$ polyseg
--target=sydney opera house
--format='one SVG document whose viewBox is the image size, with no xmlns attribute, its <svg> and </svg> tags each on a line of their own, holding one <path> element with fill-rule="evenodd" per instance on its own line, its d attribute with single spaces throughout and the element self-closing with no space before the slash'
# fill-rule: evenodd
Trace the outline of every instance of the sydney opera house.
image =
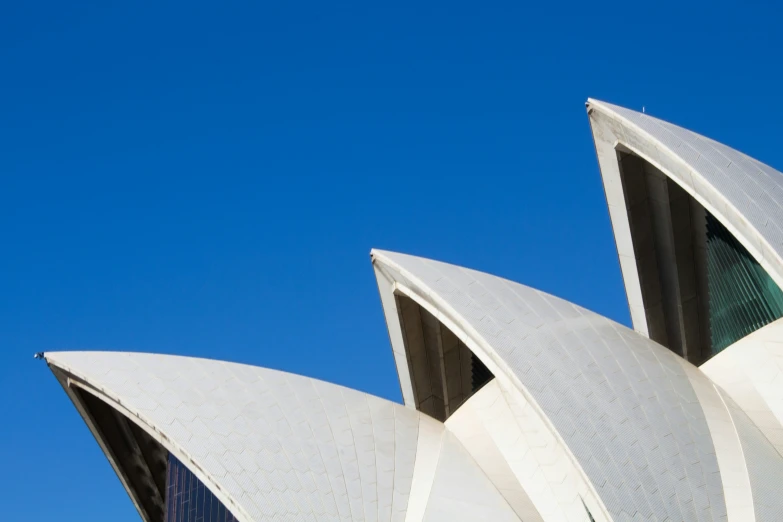
<svg viewBox="0 0 783 522">
<path fill-rule="evenodd" d="M 633 324 L 633 330 L 551 295 L 482 272 L 403 254 L 374 250 L 371 255 L 404 403 L 400 404 L 309 378 L 230 362 L 143 353 L 75 352 L 45 353 L 45 359 L 101 447 L 145 522 L 358 521 L 376 522 L 733 521 L 783 521 L 783 207 L 783 173 L 719 143 L 656 118 L 590 99 L 587 108 Z"/>
</svg>

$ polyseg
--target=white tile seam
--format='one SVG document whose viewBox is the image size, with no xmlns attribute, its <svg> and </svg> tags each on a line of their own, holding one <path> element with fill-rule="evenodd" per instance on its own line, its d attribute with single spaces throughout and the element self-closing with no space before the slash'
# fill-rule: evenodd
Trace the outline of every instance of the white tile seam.
<svg viewBox="0 0 783 522">
<path fill-rule="evenodd" d="M 338 442 L 334 435 L 334 431 L 332 425 L 322 394 L 317 389 L 314 382 L 310 380 L 316 395 L 318 396 L 318 400 L 323 410 L 327 425 L 336 449 L 337 451 L 337 459 L 340 465 L 341 475 L 345 489 L 348 508 L 352 520 L 354 519 L 353 514 L 353 510 L 351 505 L 348 485 L 346 477 L 346 471 L 341 458 L 340 459 L 340 454 Z M 338 517 L 340 513 L 339 506 L 339 502 L 335 493 L 335 501 L 338 507 Z"/>
<path fill-rule="evenodd" d="M 368 410 L 368 414 L 370 419 L 371 429 L 373 436 L 373 458 L 375 473 L 375 483 L 376 521 L 380 520 L 380 507 L 378 487 L 378 476 L 379 474 L 377 458 L 377 449 L 375 425 L 372 418 L 372 413 L 369 402 L 369 397 L 366 393 L 364 396 L 364 400 Z"/>
<path fill-rule="evenodd" d="M 715 383 L 711 383 L 728 414 L 735 435 L 736 435 L 740 453 L 742 456 L 742 463 L 744 470 L 744 475 L 747 480 L 747 487 L 752 501 L 753 499 L 753 493 L 750 478 L 749 471 L 747 467 L 747 461 L 744 454 L 744 449 L 740 440 L 734 417 L 725 401 L 720 389 Z M 751 504 L 754 511 L 754 519 L 755 521 L 755 502 Z M 747 521 L 750 522 L 755 522 L 753 521 Z"/>
<path fill-rule="evenodd" d="M 743 475 L 747 482 L 746 495 L 751 497 L 751 488 L 743 451 L 731 414 L 716 384 L 712 381 L 697 368 L 686 361 L 681 359 L 677 360 L 683 368 L 688 379 L 692 386 L 698 402 L 706 420 L 712 440 L 719 472 L 724 471 L 720 476 L 727 516 L 728 520 L 739 520 L 736 494 L 733 489 L 729 491 L 732 495 L 727 495 L 727 485 L 726 481 L 730 475 L 726 472 L 731 466 L 730 456 L 727 452 L 732 451 L 722 442 L 718 445 L 717 439 L 725 434 L 720 424 L 720 420 L 715 417 L 715 413 L 709 411 L 710 398 L 705 394 L 709 389 L 718 397 L 725 413 L 724 417 L 731 421 L 732 430 L 732 437 L 735 443 L 733 451 L 738 451 L 743 465 L 744 471 Z M 746 522 L 745 514 L 739 510 L 742 515 L 742 521 Z M 747 522 L 755 522 L 755 518 Z M 701 382 L 696 381 L 701 378 Z M 752 506 L 752 497 L 750 505 Z"/>
<path fill-rule="evenodd" d="M 550 301 L 548 294 L 536 289 L 531 289 L 549 309 L 553 313 L 562 321 L 566 320 Z M 559 345 L 567 355 L 574 368 L 579 366 L 578 362 L 573 357 L 570 351 L 566 349 L 566 345 L 560 335 L 553 328 L 548 328 L 547 331 L 557 340 Z M 506 289 L 510 290 L 512 294 L 516 296 L 521 302 L 525 302 L 524 297 L 520 295 L 516 288 L 515 289 L 516 284 L 505 279 L 500 279 Z M 590 321 L 587 321 L 588 326 L 593 330 L 604 345 L 608 348 L 608 344 L 605 338 L 596 332 L 594 324 Z M 584 317 L 584 313 L 583 310 L 572 303 L 567 302 L 574 310 Z M 498 298 L 496 298 L 504 308 L 511 312 L 509 309 L 507 304 Z M 645 502 L 647 502 L 650 512 L 654 513 L 653 507 L 649 503 L 645 495 Z M 598 367 L 598 363 L 593 353 L 589 352 L 591 358 L 596 364 Z M 480 281 L 477 279 L 477 283 L 482 285 L 488 293 L 490 293 L 489 289 Z M 595 432 L 598 431 L 593 421 L 589 421 Z M 630 455 L 626 452 L 625 456 L 630 460 Z M 566 452 L 566 454 L 570 454 L 570 447 Z M 643 411 L 646 419 L 647 417 L 646 411 Z M 459 267 L 464 272 L 466 269 Z M 540 329 L 545 325 L 541 325 L 538 329 Z M 589 478 L 587 482 L 592 483 Z M 638 358 L 635 357 L 638 363 L 639 363 Z M 613 386 L 611 382 L 609 386 Z M 574 455 L 573 459 L 577 459 Z M 576 337 L 579 337 L 578 332 Z"/>
</svg>

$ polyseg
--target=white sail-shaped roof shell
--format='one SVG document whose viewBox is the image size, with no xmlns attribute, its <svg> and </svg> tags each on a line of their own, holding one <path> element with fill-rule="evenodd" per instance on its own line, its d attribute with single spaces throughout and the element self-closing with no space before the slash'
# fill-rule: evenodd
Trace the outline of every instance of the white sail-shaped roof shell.
<svg viewBox="0 0 783 522">
<path fill-rule="evenodd" d="M 783 173 L 725 145 L 654 117 L 596 100 L 588 100 L 587 106 L 634 327 L 640 333 L 650 336 L 649 325 L 657 320 L 646 307 L 643 296 L 643 283 L 640 256 L 635 250 L 634 239 L 644 243 L 644 238 L 633 237 L 629 217 L 632 189 L 624 185 L 620 156 L 627 152 L 643 159 L 676 184 L 718 220 L 748 252 L 779 287 L 783 285 Z M 718 353 L 699 358 L 700 370 L 711 379 L 777 450 L 772 462 L 783 452 L 783 319 L 777 319 L 733 343 Z M 705 321 L 699 325 L 692 313 L 689 320 L 680 325 L 706 333 L 710 327 Z M 762 499 L 763 486 L 757 492 L 754 484 L 754 500 L 766 506 Z M 669 258 L 669 280 L 672 271 L 677 272 L 679 263 Z M 764 473 L 780 483 L 783 479 L 778 471 Z M 751 472 L 751 481 L 758 485 L 760 471 Z M 756 453 L 752 446 L 743 450 L 747 458 Z M 701 300 L 707 303 L 711 297 L 702 290 Z M 748 424 L 734 420 L 736 426 Z"/>
<path fill-rule="evenodd" d="M 626 149 L 650 163 L 674 181 L 720 221 L 759 263 L 779 286 L 783 287 L 783 173 L 723 144 L 654 117 L 590 98 L 587 104 L 591 124 L 634 326 L 637 331 L 647 334 L 647 326 L 621 179 L 617 155 L 618 149 Z"/>
<path fill-rule="evenodd" d="M 203 359 L 151 354 L 95 352 L 47 352 L 46 359 L 84 416 L 85 412 L 71 388 L 76 386 L 101 399 L 147 432 L 189 468 L 240 521 L 319 521 L 437 522 L 485 520 L 519 522 L 517 515 L 459 442 L 441 423 L 403 406 L 367 394 L 309 378 L 251 366 Z M 86 415 L 85 419 L 101 443 L 101 431 Z M 140 493 L 128 490 L 133 499 Z M 116 469 L 122 480 L 124 471 Z"/>
<path fill-rule="evenodd" d="M 733 425 L 732 416 L 716 387 L 700 370 L 662 346 L 618 324 L 558 298 L 491 275 L 425 259 L 375 250 L 373 256 L 387 318 L 395 316 L 393 294 L 410 296 L 451 329 L 490 367 L 506 397 L 527 405 L 530 417 L 549 433 L 551 450 L 563 451 L 567 458 L 549 471 L 563 477 L 576 469 L 575 485 L 587 504 L 593 494 L 592 515 L 598 511 L 605 520 L 752 520 L 762 506 L 751 490 L 752 477 L 765 472 L 747 467 L 743 453 L 744 441 Z M 414 396 L 403 339 L 392 322 L 390 332 L 405 398 Z M 769 466 L 783 472 L 783 459 L 756 427 L 741 435 L 753 438 L 754 444 L 775 457 Z M 775 501 L 772 509 L 783 514 L 783 499 Z"/>
</svg>

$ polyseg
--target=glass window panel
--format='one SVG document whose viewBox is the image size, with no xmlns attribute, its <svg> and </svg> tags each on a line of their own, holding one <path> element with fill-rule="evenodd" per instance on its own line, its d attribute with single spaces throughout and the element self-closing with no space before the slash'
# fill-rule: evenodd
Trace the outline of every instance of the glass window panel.
<svg viewBox="0 0 783 522">
<path fill-rule="evenodd" d="M 221 522 L 219 518 L 219 510 L 220 502 L 213 496 L 211 499 L 211 505 L 209 518 L 209 522 Z"/>
<path fill-rule="evenodd" d="M 229 511 L 195 475 L 183 464 L 174 457 L 169 454 L 167 475 L 166 494 L 166 509 L 165 522 L 235 522 L 235 518 Z"/>
<path fill-rule="evenodd" d="M 709 300 L 709 315 L 712 355 L 716 354 L 735 342 L 756 330 L 783 316 L 783 293 L 771 278 L 748 252 L 715 217 L 707 212 L 707 264 Z"/>
</svg>

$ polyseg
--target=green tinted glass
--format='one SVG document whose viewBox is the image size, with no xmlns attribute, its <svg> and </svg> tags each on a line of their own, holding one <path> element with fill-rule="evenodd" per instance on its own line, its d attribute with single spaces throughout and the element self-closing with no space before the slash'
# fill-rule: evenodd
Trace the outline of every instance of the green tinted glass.
<svg viewBox="0 0 783 522">
<path fill-rule="evenodd" d="M 767 324 L 783 316 L 783 293 L 770 277 L 749 253 L 714 216 L 707 213 L 707 263 L 709 298 L 709 318 L 712 356 L 733 343 Z"/>
</svg>

